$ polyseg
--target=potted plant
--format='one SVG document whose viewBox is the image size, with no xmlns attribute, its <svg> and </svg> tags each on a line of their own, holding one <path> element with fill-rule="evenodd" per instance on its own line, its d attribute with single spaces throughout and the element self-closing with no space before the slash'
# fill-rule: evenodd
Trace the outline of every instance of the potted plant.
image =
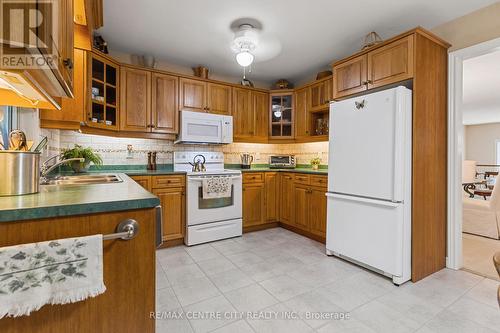
<svg viewBox="0 0 500 333">
<path fill-rule="evenodd" d="M 319 168 L 320 163 L 321 165 L 321 159 L 318 157 L 314 157 L 316 158 L 311 159 L 310 164 L 312 165 L 312 169 L 314 170 L 318 170 Z"/>
<path fill-rule="evenodd" d="M 63 149 L 61 156 L 63 159 L 78 158 L 84 158 L 85 162 L 82 163 L 78 161 L 72 162 L 70 165 L 74 172 L 77 173 L 87 172 L 89 168 L 91 161 L 95 165 L 102 165 L 102 158 L 89 147 L 85 148 L 79 145 L 75 144 L 74 148 L 68 149 Z"/>
</svg>

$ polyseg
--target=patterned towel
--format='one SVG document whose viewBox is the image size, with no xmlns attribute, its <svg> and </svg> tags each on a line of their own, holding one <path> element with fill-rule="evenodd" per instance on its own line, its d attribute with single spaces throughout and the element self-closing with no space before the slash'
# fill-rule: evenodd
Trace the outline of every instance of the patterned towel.
<svg viewBox="0 0 500 333">
<path fill-rule="evenodd" d="M 62 304 L 78 302 L 90 297 L 94 297 L 105 292 L 106 288 L 103 281 L 103 256 L 102 235 L 95 235 L 86 237 L 72 238 L 0 248 L 0 319 L 6 316 L 16 316 L 29 315 L 32 311 L 36 311 L 46 304 Z"/>
<path fill-rule="evenodd" d="M 231 197 L 232 193 L 232 183 L 230 177 L 208 177 L 203 179 L 202 184 L 202 195 L 203 199 L 210 199 Z"/>
</svg>

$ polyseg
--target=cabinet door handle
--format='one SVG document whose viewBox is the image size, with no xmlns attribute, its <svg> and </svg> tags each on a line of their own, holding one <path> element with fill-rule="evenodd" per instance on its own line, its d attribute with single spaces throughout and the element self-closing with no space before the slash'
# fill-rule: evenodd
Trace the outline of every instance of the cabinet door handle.
<svg viewBox="0 0 500 333">
<path fill-rule="evenodd" d="M 374 82 L 371 80 L 367 80 L 367 82 L 366 80 L 367 84 L 371 84 Z"/>
</svg>

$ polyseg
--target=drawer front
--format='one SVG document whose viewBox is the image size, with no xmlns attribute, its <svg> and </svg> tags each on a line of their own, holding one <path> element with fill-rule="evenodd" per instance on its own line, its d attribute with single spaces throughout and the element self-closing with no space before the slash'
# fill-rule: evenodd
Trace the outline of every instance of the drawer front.
<svg viewBox="0 0 500 333">
<path fill-rule="evenodd" d="M 314 175 L 316 176 L 311 176 L 311 183 L 309 183 L 313 186 L 327 187 L 328 179 L 327 181 L 327 176 L 320 176 Z"/>
<path fill-rule="evenodd" d="M 300 184 L 309 185 L 311 180 L 311 179 L 310 175 L 304 174 L 296 174 L 295 177 L 295 183 Z"/>
<path fill-rule="evenodd" d="M 174 187 L 185 186 L 185 176 L 181 175 L 174 175 L 172 176 L 153 176 L 152 179 L 152 187 L 155 188 Z"/>
<path fill-rule="evenodd" d="M 243 183 L 260 183 L 264 182 L 264 174 L 260 172 L 254 172 L 250 173 L 244 173 L 243 176 Z"/>
</svg>

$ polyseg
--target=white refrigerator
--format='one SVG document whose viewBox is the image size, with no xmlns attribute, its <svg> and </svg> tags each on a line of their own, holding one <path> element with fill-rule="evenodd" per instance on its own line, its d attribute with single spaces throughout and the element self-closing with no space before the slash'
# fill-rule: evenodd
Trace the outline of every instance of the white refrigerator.
<svg viewBox="0 0 500 333">
<path fill-rule="evenodd" d="M 398 285 L 411 279 L 411 203 L 412 91 L 402 86 L 398 87 L 332 103 L 330 107 L 330 126 L 327 207 L 327 237 L 326 244 L 327 254 L 341 257 L 392 278 L 394 283 Z"/>
</svg>

